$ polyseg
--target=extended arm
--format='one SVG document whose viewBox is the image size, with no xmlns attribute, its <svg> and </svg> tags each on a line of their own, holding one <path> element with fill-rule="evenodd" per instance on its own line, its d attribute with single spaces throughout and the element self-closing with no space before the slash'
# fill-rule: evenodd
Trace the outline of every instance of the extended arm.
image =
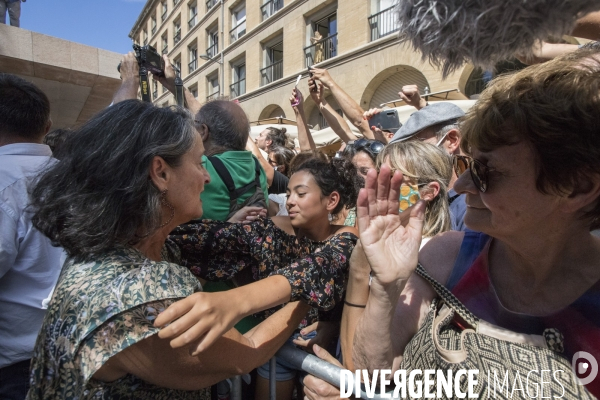
<svg viewBox="0 0 600 400">
<path fill-rule="evenodd" d="M 345 143 L 352 140 L 356 140 L 357 138 L 352 132 L 344 118 L 335 111 L 327 102 L 323 93 L 324 86 L 311 78 L 308 82 L 310 94 L 313 100 L 317 105 L 321 113 L 331 128 L 341 139 Z"/>
<path fill-rule="evenodd" d="M 257 159 L 265 172 L 268 186 L 270 187 L 273 181 L 275 169 L 263 156 L 255 142 L 249 137 L 246 146 L 246 150 L 250 151 Z"/>
<path fill-rule="evenodd" d="M 574 29 L 572 33 L 573 36 L 584 38 L 597 41 L 600 40 L 600 11 L 596 11 L 588 14 L 578 20 Z"/>
<path fill-rule="evenodd" d="M 174 69 L 167 55 L 163 55 L 165 66 L 164 76 L 160 77 L 155 75 L 153 77 L 159 82 L 163 85 L 173 94 L 175 93 L 175 80 L 176 74 Z M 184 93 L 185 103 L 187 107 L 190 111 L 194 115 L 199 111 L 202 105 L 185 86 L 183 87 Z"/>
<path fill-rule="evenodd" d="M 292 96 L 290 100 L 293 109 L 295 113 L 297 123 L 299 147 L 301 151 L 307 151 L 316 150 L 316 146 L 309 129 L 303 106 L 304 104 L 303 94 L 296 88 L 292 90 Z"/>
<path fill-rule="evenodd" d="M 364 110 L 360 107 L 358 103 L 354 100 L 338 85 L 334 81 L 326 69 L 312 68 L 311 71 L 314 79 L 318 79 L 325 87 L 329 89 L 341 108 L 343 112 L 348 118 L 360 131 L 363 136 L 373 140 L 374 138 L 373 134 L 367 122 L 363 117 Z"/>
<path fill-rule="evenodd" d="M 139 86 L 139 66 L 133 52 L 130 52 L 123 57 L 121 62 L 120 71 L 122 82 L 120 86 L 115 93 L 113 97 L 113 104 L 126 100 L 135 99 L 136 100 Z"/>
</svg>

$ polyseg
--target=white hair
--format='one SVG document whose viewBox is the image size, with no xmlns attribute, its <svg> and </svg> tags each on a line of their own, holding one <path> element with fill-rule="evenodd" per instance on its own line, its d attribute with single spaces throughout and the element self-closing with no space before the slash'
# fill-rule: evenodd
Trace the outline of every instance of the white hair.
<svg viewBox="0 0 600 400">
<path fill-rule="evenodd" d="M 428 59 L 432 65 L 441 68 L 444 77 L 456 70 L 467 61 L 483 68 L 492 68 L 497 62 L 514 57 L 516 53 L 529 56 L 536 41 L 569 34 L 577 19 L 590 12 L 600 9 L 600 2 L 592 0 L 399 0 L 396 7 L 402 40 L 410 42 L 414 48 L 423 53 L 423 60 Z"/>
</svg>

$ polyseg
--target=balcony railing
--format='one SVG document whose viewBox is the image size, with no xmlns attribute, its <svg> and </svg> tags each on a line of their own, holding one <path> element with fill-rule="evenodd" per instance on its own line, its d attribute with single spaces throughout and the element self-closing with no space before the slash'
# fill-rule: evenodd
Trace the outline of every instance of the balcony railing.
<svg viewBox="0 0 600 400">
<path fill-rule="evenodd" d="M 313 65 L 336 56 L 337 54 L 337 33 L 329 36 L 316 42 L 312 45 L 304 48 L 306 64 L 306 67 L 310 67 Z"/>
<path fill-rule="evenodd" d="M 162 54 L 167 54 L 168 52 L 168 46 L 164 46 L 162 52 Z"/>
<path fill-rule="evenodd" d="M 263 86 L 282 78 L 283 76 L 283 60 L 281 60 L 272 64 L 265 68 L 260 70 L 261 76 L 261 86 Z"/>
<path fill-rule="evenodd" d="M 197 59 L 193 59 L 193 60 L 189 62 L 188 66 L 189 68 L 189 72 L 187 73 L 191 73 L 196 70 L 197 66 Z"/>
<path fill-rule="evenodd" d="M 197 14 L 195 14 L 189 19 L 188 24 L 189 28 L 191 29 L 196 25 L 197 21 Z"/>
<path fill-rule="evenodd" d="M 158 89 L 155 89 L 152 94 L 152 98 L 155 99 L 159 98 L 158 97 Z"/>
<path fill-rule="evenodd" d="M 231 43 L 235 42 L 237 40 L 244 35 L 245 35 L 246 31 L 246 22 L 245 20 L 239 24 L 231 30 L 230 31 L 230 39 Z"/>
<path fill-rule="evenodd" d="M 163 21 L 164 22 L 167 17 L 168 11 L 169 10 L 164 10 L 161 16 L 161 21 Z"/>
<path fill-rule="evenodd" d="M 264 21 L 283 7 L 283 0 L 269 0 L 268 2 L 261 6 L 262 21 L 263 20 Z"/>
<path fill-rule="evenodd" d="M 175 45 L 180 42 L 181 38 L 181 31 L 180 29 L 176 31 L 174 38 L 174 45 Z"/>
<path fill-rule="evenodd" d="M 397 15 L 394 11 L 394 5 L 373 15 L 368 18 L 371 34 L 371 41 L 373 41 L 398 31 L 399 29 L 399 24 L 397 19 Z"/>
<path fill-rule="evenodd" d="M 218 41 L 216 41 L 212 46 L 208 47 L 206 53 L 209 58 L 213 58 L 218 52 Z"/>
<path fill-rule="evenodd" d="M 206 0 L 206 10 L 207 12 L 214 6 L 218 3 L 218 0 Z"/>
<path fill-rule="evenodd" d="M 231 85 L 230 86 L 230 96 L 231 98 L 235 98 L 245 94 L 246 90 L 246 81 L 244 77 Z"/>
<path fill-rule="evenodd" d="M 213 100 L 219 97 L 220 90 L 217 86 L 217 91 L 214 93 L 206 97 L 207 102 L 208 101 Z"/>
</svg>

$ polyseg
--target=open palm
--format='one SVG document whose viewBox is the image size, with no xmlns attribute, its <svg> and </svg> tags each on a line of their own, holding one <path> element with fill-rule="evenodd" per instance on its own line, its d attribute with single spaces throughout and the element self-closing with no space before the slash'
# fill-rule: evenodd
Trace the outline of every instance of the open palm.
<svg viewBox="0 0 600 400">
<path fill-rule="evenodd" d="M 408 279 L 416 267 L 418 260 L 418 255 L 422 234 L 425 206 L 425 202 L 420 201 L 409 212 L 399 213 L 399 202 L 400 186 L 402 182 L 402 175 L 398 170 L 390 180 L 390 167 L 384 164 L 381 168 L 379 175 L 375 170 L 368 171 L 365 187 L 360 193 L 357 204 L 357 216 L 361 242 L 366 256 L 371 266 L 374 280 L 383 285 L 394 284 L 398 281 Z"/>
</svg>

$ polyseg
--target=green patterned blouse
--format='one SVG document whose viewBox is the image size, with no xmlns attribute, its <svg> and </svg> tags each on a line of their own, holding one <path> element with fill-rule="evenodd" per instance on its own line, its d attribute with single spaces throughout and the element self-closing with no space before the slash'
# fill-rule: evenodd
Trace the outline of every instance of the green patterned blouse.
<svg viewBox="0 0 600 400">
<path fill-rule="evenodd" d="M 153 321 L 159 313 L 175 301 L 202 289 L 198 280 L 185 268 L 179 265 L 179 251 L 173 246 L 165 247 L 162 254 L 163 262 L 151 261 L 133 247 L 114 249 L 95 261 L 79 263 L 68 259 L 63 268 L 35 347 L 31 367 L 31 387 L 26 400 L 49 399 L 83 400 L 89 399 L 210 399 L 210 389 L 190 392 L 157 387 L 129 374 L 111 383 L 96 381 L 92 377 L 108 359 L 134 344 L 157 333 L 158 329 L 153 326 Z"/>
</svg>

